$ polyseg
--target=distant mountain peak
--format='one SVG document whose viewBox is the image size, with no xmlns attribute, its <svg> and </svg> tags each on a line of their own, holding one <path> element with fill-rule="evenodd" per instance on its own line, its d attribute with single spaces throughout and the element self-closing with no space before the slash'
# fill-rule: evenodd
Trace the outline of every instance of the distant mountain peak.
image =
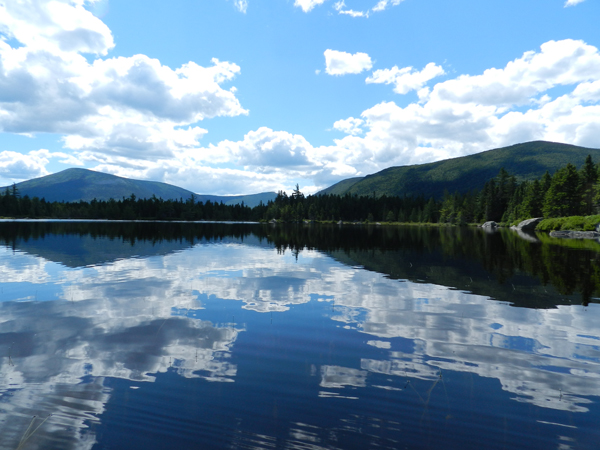
<svg viewBox="0 0 600 450">
<path fill-rule="evenodd" d="M 244 203 L 250 206 L 257 205 L 261 200 L 265 204 L 276 197 L 276 193 L 265 193 L 242 196 L 205 196 L 193 193 L 192 191 L 162 182 L 131 179 L 84 168 L 69 168 L 59 172 L 15 184 L 21 196 L 25 196 L 43 198 L 47 201 L 72 202 L 97 200 L 104 201 L 111 199 L 120 200 L 124 198 L 128 198 L 133 194 L 137 199 L 151 198 L 155 196 L 164 200 L 187 200 L 193 195 L 199 202 L 204 197 L 210 197 L 213 202 L 222 202 L 228 204 Z"/>
<path fill-rule="evenodd" d="M 321 191 L 316 195 L 327 194 L 343 195 L 348 194 L 363 196 L 375 195 L 404 196 L 420 196 L 441 198 L 445 190 L 451 193 L 456 192 L 462 193 L 483 188 L 485 182 L 495 177 L 502 167 L 521 181 L 539 178 L 547 171 L 552 173 L 570 162 L 579 168 L 589 153 L 595 162 L 600 162 L 600 149 L 586 148 L 568 144 L 543 141 L 534 141 L 512 145 L 507 147 L 488 150 L 478 153 L 430 163 L 406 166 L 390 167 L 379 172 L 362 177 L 343 180 Z"/>
</svg>

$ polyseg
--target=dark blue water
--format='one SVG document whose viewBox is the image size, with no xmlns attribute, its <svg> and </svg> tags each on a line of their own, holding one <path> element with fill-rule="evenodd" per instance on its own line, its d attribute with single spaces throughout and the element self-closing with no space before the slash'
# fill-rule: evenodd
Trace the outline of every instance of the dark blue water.
<svg viewBox="0 0 600 450">
<path fill-rule="evenodd" d="M 544 278 L 542 267 L 535 274 L 516 264 L 500 281 L 496 270 L 466 250 L 451 255 L 433 234 L 422 248 L 405 248 L 396 238 L 387 245 L 371 235 L 372 249 L 358 241 L 333 249 L 330 243 L 282 246 L 282 234 L 249 225 L 241 235 L 238 228 L 189 236 L 132 237 L 119 231 L 89 234 L 49 228 L 41 235 L 13 233 L 0 249 L 0 448 L 5 449 L 360 449 L 371 448 L 398 449 L 600 449 L 600 308 L 592 292 L 581 305 L 579 291 L 565 292 Z M 525 250 L 558 252 L 593 265 L 594 251 L 539 245 Z M 471 234 L 468 247 L 491 244 L 483 234 Z M 540 303 L 546 297 L 547 307 L 515 307 L 515 301 Z M 510 239 L 503 236 L 509 260 L 517 258 Z M 460 242 L 464 234 L 444 237 Z"/>
</svg>

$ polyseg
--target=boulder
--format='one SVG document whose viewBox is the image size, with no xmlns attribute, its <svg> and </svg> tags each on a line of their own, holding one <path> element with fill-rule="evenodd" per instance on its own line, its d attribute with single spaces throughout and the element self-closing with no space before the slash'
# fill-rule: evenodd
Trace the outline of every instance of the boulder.
<svg viewBox="0 0 600 450">
<path fill-rule="evenodd" d="M 519 223 L 515 228 L 521 230 L 526 231 L 534 231 L 537 226 L 537 225 L 544 219 L 540 217 L 538 218 L 533 218 L 525 220 Z"/>
<path fill-rule="evenodd" d="M 497 228 L 498 226 L 498 224 L 494 221 L 489 221 L 480 226 L 483 228 Z"/>
</svg>

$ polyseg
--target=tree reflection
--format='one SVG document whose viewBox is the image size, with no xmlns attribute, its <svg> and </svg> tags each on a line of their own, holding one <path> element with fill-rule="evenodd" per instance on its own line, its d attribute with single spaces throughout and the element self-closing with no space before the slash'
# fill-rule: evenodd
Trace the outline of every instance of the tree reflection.
<svg viewBox="0 0 600 450">
<path fill-rule="evenodd" d="M 561 304 L 571 304 L 578 293 L 582 305 L 587 305 L 600 295 L 600 244 L 594 241 L 582 243 L 556 240 L 539 234 L 536 239 L 524 239 L 510 229 L 488 234 L 479 229 L 446 227 L 407 227 L 348 225 L 315 225 L 311 224 L 279 225 L 204 223 L 116 222 L 8 222 L 0 224 L 0 243 L 15 250 L 25 251 L 69 266 L 92 265 L 100 262 L 133 256 L 171 253 L 204 242 L 245 242 L 251 245 L 274 246 L 280 254 L 290 250 L 296 258 L 305 249 L 326 252 L 345 264 L 357 265 L 385 274 L 391 278 L 439 284 L 488 296 L 523 307 L 546 308 Z M 84 249 L 81 239 L 73 239 L 71 245 L 52 245 L 53 238 L 86 237 L 92 242 Z M 539 284 L 534 284 L 526 275 L 536 277 Z"/>
</svg>

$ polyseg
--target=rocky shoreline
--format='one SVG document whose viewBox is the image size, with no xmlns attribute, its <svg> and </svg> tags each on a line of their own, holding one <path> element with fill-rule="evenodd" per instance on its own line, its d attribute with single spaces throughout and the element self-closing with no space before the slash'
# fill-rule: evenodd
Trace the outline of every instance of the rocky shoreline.
<svg viewBox="0 0 600 450">
<path fill-rule="evenodd" d="M 594 231 L 586 231 L 564 230 L 552 231 L 549 233 L 549 237 L 569 239 L 596 239 L 600 238 L 600 223 Z M 527 236 L 529 239 L 534 238 L 533 234 L 530 237 L 528 233 L 533 233 L 538 225 L 544 218 L 531 218 L 521 222 L 516 226 L 511 226 L 510 229 L 517 231 L 520 235 Z M 494 230 L 500 226 L 495 222 L 491 221 L 483 224 L 481 227 L 488 230 Z"/>
<path fill-rule="evenodd" d="M 558 231 L 552 231 L 549 233 L 550 237 L 562 238 L 579 239 L 595 239 L 600 237 L 600 233 L 596 231 L 579 231 L 563 230 Z"/>
</svg>

